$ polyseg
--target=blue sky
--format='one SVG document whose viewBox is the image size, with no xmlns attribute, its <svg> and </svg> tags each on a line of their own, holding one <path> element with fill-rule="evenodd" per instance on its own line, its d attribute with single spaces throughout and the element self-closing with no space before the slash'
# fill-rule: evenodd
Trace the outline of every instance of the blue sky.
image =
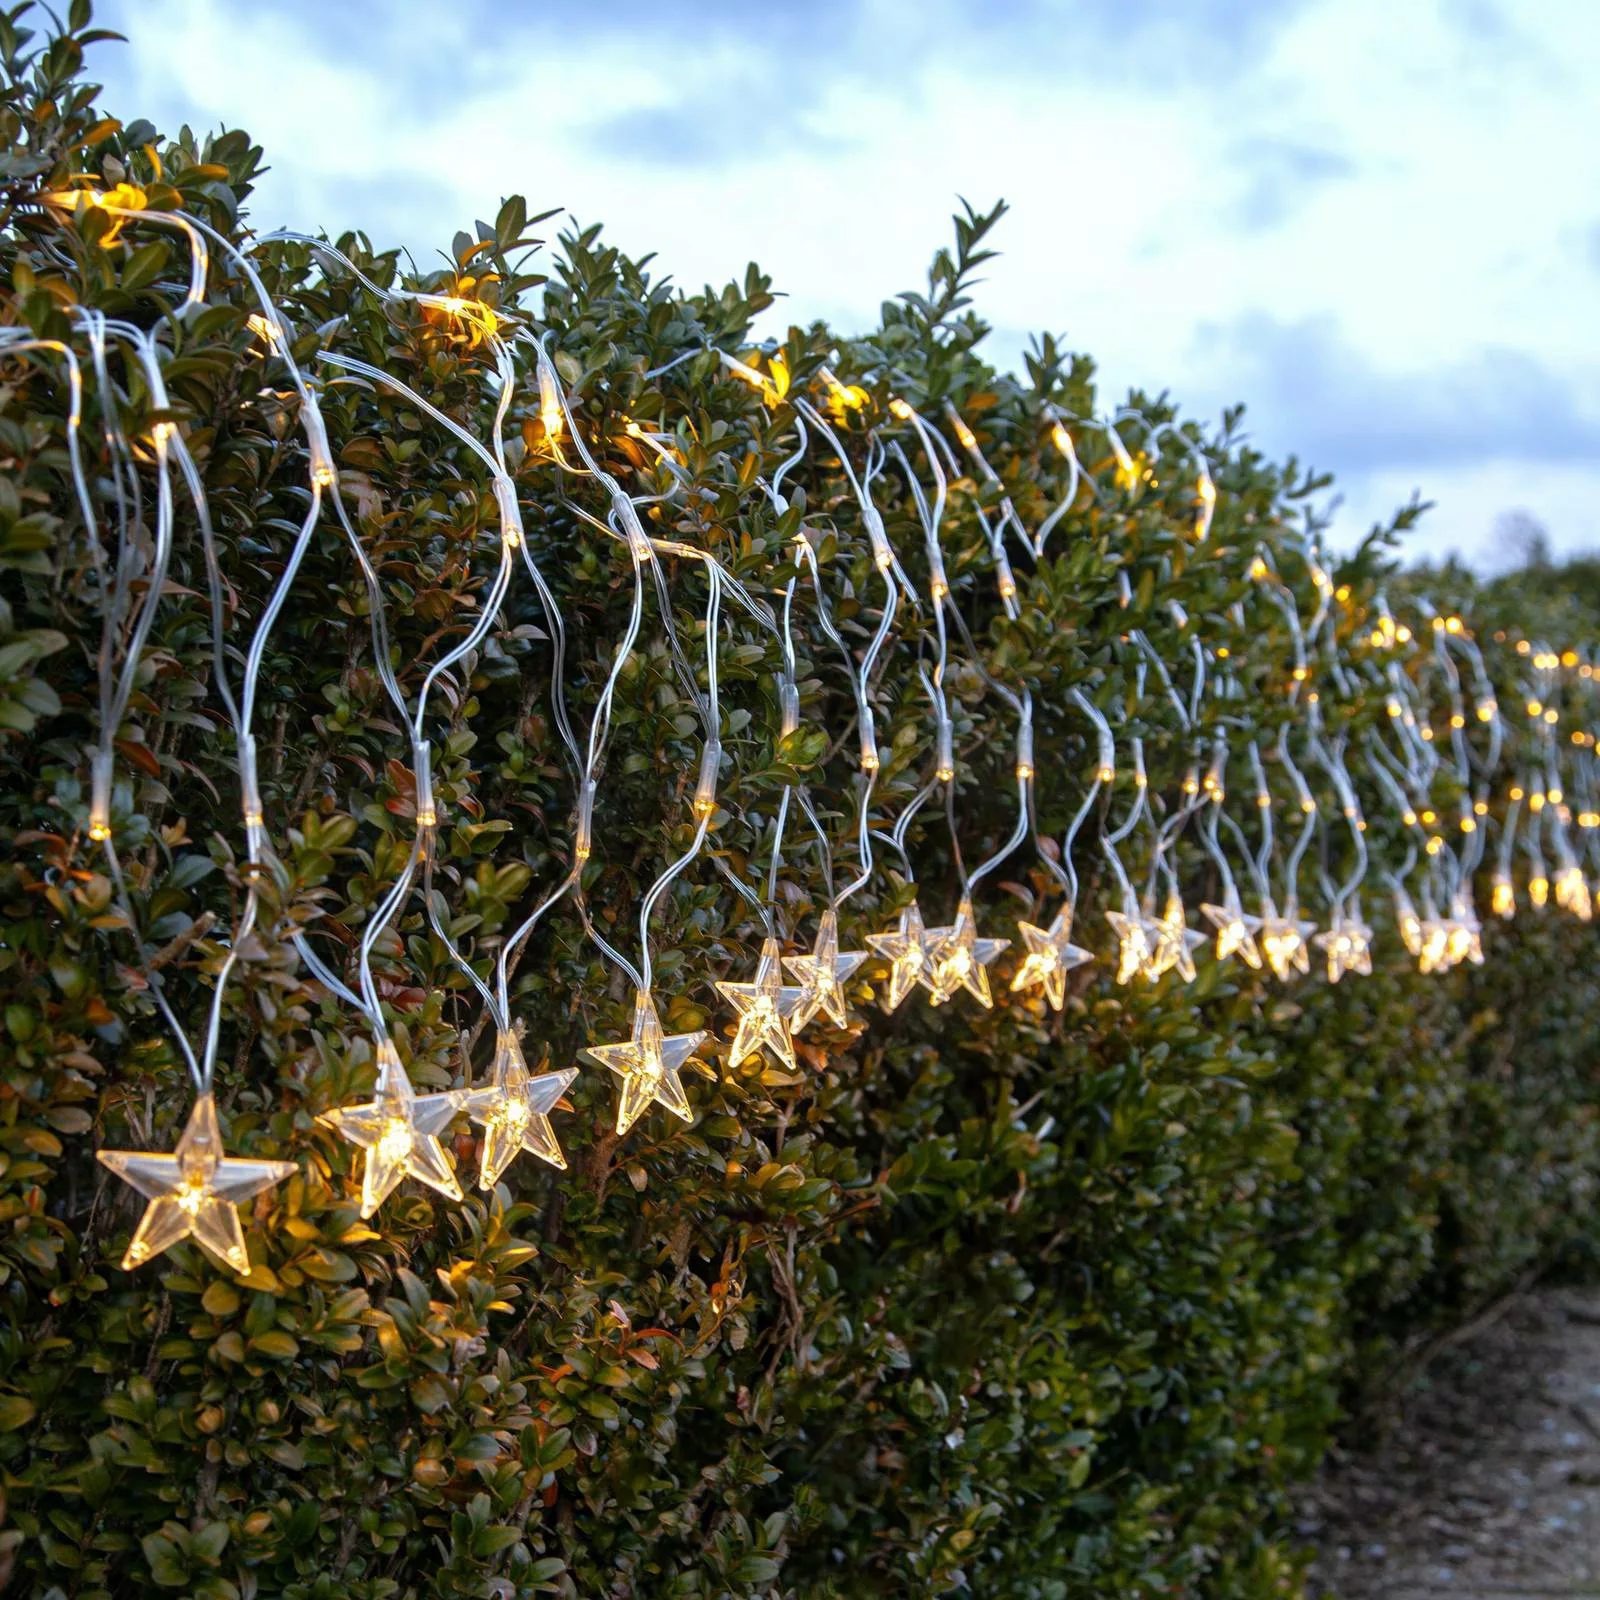
<svg viewBox="0 0 1600 1600">
<path fill-rule="evenodd" d="M 1165 389 L 1202 417 L 1242 399 L 1257 444 L 1335 472 L 1343 497 L 1333 540 L 1349 544 L 1417 489 L 1437 503 L 1410 548 L 1494 567 L 1510 558 L 1498 519 L 1521 510 L 1544 522 L 1558 551 L 1600 546 L 1600 5 L 1590 0 L 758 0 L 430 0 L 101 0 L 96 17 L 130 39 L 97 47 L 91 64 L 114 114 L 148 116 L 164 128 L 245 126 L 272 164 L 253 205 L 258 224 L 366 229 L 379 244 L 407 244 L 421 261 L 514 190 L 538 210 L 560 205 L 688 285 L 722 281 L 757 259 L 785 294 L 783 319 L 868 326 L 883 298 L 920 283 L 958 197 L 1011 202 L 978 307 L 994 327 L 992 358 L 1012 363 L 1032 330 L 1048 328 L 1097 359 L 1109 392 Z"/>
</svg>

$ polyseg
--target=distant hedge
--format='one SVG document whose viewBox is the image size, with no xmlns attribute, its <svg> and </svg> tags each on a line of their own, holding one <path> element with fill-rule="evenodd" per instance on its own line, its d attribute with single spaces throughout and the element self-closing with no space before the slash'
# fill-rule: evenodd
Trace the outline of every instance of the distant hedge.
<svg viewBox="0 0 1600 1600">
<path fill-rule="evenodd" d="M 730 609 L 721 654 L 724 763 L 707 854 L 671 888 L 655 989 L 669 1031 L 711 1027 L 688 1126 L 653 1111 L 617 1137 L 615 1082 L 588 1066 L 555 1121 L 570 1169 L 520 1162 L 457 1205 L 407 1183 L 366 1223 L 355 1151 L 316 1119 L 367 1096 L 371 1034 L 297 959 L 288 932 L 344 965 L 416 831 L 406 744 L 374 669 L 366 588 L 347 544 L 325 524 L 272 637 L 257 717 L 266 826 L 288 871 L 239 945 L 225 1008 L 217 1097 L 230 1150 L 296 1164 L 297 1175 L 246 1208 L 251 1271 L 229 1272 L 190 1242 L 131 1274 L 118 1267 L 140 1203 L 94 1160 L 97 1148 L 171 1148 L 193 1099 L 149 970 L 187 1029 L 200 1029 L 245 890 L 236 751 L 214 680 L 208 573 L 189 506 L 119 729 L 114 831 L 138 929 L 125 926 L 87 817 L 102 616 L 67 446 L 66 368 L 50 351 L 0 350 L 0 1568 L 9 1594 L 87 1599 L 165 1591 L 201 1596 L 1266 1597 L 1298 1591 L 1285 1493 L 1317 1463 L 1354 1391 L 1531 1268 L 1595 1246 L 1599 983 L 1593 930 L 1555 907 L 1485 921 L 1483 965 L 1423 977 L 1398 944 L 1376 866 L 1366 894 L 1379 932 L 1372 976 L 1289 983 L 1198 953 L 1198 976 L 1117 987 L 1103 915 L 1105 808 L 1126 814 L 1133 774 L 1124 768 L 1078 838 L 1079 937 L 1096 955 L 1057 1014 L 998 967 L 994 1010 L 868 1006 L 878 973 L 853 983 L 858 1019 L 806 1032 L 794 1074 L 726 1060 L 727 1015 L 711 982 L 753 970 L 761 925 L 715 867 L 761 875 L 764 829 L 786 784 L 811 784 L 842 871 L 853 861 L 854 701 L 814 621 L 800 627 L 803 728 L 788 735 L 774 641 Z M 993 851 L 1015 822 L 1012 722 L 983 674 L 1030 686 L 1035 705 L 1040 832 L 1059 841 L 1089 788 L 1096 739 L 1071 691 L 1099 706 L 1125 743 L 1142 738 L 1151 792 L 1169 808 L 1192 765 L 1195 734 L 1126 644 L 1140 628 L 1163 660 L 1184 662 L 1192 629 L 1225 653 L 1241 695 L 1207 711 L 1236 753 L 1299 714 L 1287 624 L 1251 598 L 1260 549 L 1309 615 L 1318 603 L 1307 535 L 1326 484 L 1262 459 L 1230 414 L 1215 432 L 1132 395 L 1146 478 L 1130 489 L 1103 434 L 1082 431 L 1085 481 L 1037 562 L 1017 561 L 1020 616 L 996 602 L 982 516 L 1007 497 L 1028 529 L 1059 506 L 1069 468 L 1050 440 L 1052 417 L 1096 412 L 1091 361 L 1043 339 L 1020 378 L 993 371 L 978 354 L 984 326 L 966 305 L 990 217 L 964 216 L 926 288 L 861 337 L 795 327 L 758 360 L 828 400 L 823 366 L 863 397 L 836 405 L 845 455 L 858 466 L 898 397 L 973 428 L 997 480 L 952 483 L 943 534 L 954 593 L 984 656 L 952 675 L 957 813 L 965 848 Z M 81 73 L 89 7 L 75 0 L 67 31 L 29 37 L 24 7 L 0 19 L 3 324 L 83 350 L 81 308 L 155 332 L 169 403 L 120 363 L 109 395 L 90 377 L 87 410 L 113 409 L 131 440 L 179 428 L 202 474 L 226 600 L 229 651 L 249 638 L 309 504 L 296 397 L 249 320 L 247 287 L 214 252 L 201 310 L 180 311 L 191 254 L 178 235 L 44 202 L 86 176 L 153 211 L 186 211 L 249 247 L 241 210 L 263 152 L 236 133 L 163 140 L 149 124 L 105 119 Z M 715 351 L 753 359 L 751 321 L 772 303 L 752 266 L 742 281 L 702 295 L 656 281 L 592 230 L 562 236 L 546 279 L 524 265 L 527 206 L 456 237 L 454 271 L 408 278 L 361 236 L 336 244 L 369 279 L 518 311 L 548 335 L 575 423 L 607 471 L 641 498 L 652 530 L 712 550 L 736 576 L 775 603 L 803 529 L 818 552 L 845 645 L 858 656 L 878 624 L 874 552 L 838 456 L 818 440 L 784 479 L 787 511 L 761 491 L 796 449 L 792 407 L 728 377 Z M 477 438 L 492 435 L 497 390 L 461 325 L 395 302 L 288 241 L 251 257 L 317 380 L 340 493 L 379 574 L 402 690 L 469 627 L 498 550 L 496 502 L 481 462 L 456 435 L 377 386 L 332 382 L 331 348 L 400 376 Z M 442 922 L 476 972 L 568 866 L 576 803 L 550 703 L 548 626 L 534 594 L 519 590 L 442 705 L 434 744 Z M 1463 615 L 1483 650 L 1510 733 L 1493 802 L 1534 757 L 1519 720 L 1529 640 L 1592 633 L 1595 587 L 1564 594 L 1550 577 L 1483 585 L 1393 571 L 1393 547 L 1418 508 L 1327 566 L 1352 668 L 1333 702 L 1354 739 L 1389 710 L 1367 659 L 1400 660 L 1417 684 L 1435 608 Z M 692 833 L 698 730 L 656 624 L 620 680 L 584 883 L 598 928 L 626 941 L 642 893 Z M 527 352 L 502 427 L 528 540 L 567 619 L 566 693 L 575 721 L 593 715 L 632 587 L 604 494 L 558 476 Z M 481 1076 L 492 1042 L 480 1001 L 414 897 L 378 952 L 378 986 L 410 1078 L 420 1090 Z M 578 1065 L 585 1045 L 627 1034 L 632 997 L 565 904 L 539 926 L 514 966 L 513 1005 L 531 1064 Z M 885 827 L 935 760 L 917 639 L 928 623 L 902 615 L 874 691 Z M 1060 895 L 1029 843 L 983 886 L 985 930 L 1012 936 L 1017 915 L 1047 921 Z M 953 912 L 955 874 L 938 808 L 905 835 L 924 907 Z M 796 841 L 778 880 L 789 948 L 807 948 L 822 904 L 817 856 Z M 884 927 L 909 899 L 888 846 L 845 914 L 847 944 Z M 872 486 L 890 543 L 925 574 L 915 505 L 899 474 Z M 1363 790 L 1376 864 L 1402 865 L 1411 829 Z M 1592 675 L 1565 673 L 1551 703 L 1566 730 L 1593 726 Z M 1215 868 L 1189 829 L 1177 847 L 1191 908 L 1217 893 Z M 666 562 L 684 640 L 698 640 L 701 581 L 689 563 Z M 98 426 L 84 428 L 88 488 L 100 518 L 117 516 Z M 1421 638 L 1398 654 L 1371 637 L 1380 587 Z M 1194 540 L 1193 449 L 1212 466 L 1215 520 Z M 670 436 L 674 478 L 628 424 Z M 464 1168 L 477 1131 L 460 1121 L 448 1142 Z M 1272 758 L 1267 781 L 1286 809 L 1296 791 Z M 1307 773 L 1329 819 L 1340 814 L 1325 776 Z"/>
</svg>

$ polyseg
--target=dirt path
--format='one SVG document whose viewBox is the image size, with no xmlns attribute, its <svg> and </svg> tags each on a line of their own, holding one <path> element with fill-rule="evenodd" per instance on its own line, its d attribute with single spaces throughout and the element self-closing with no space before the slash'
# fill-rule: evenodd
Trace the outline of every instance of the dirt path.
<svg viewBox="0 0 1600 1600">
<path fill-rule="evenodd" d="M 1319 1551 L 1306 1594 L 1349 1600 L 1530 1600 L 1534 1597 L 1600 1596 L 1600 1292 L 1549 1290 L 1532 1294 L 1469 1342 L 1443 1354 L 1411 1389 L 1384 1442 L 1370 1453 L 1348 1454 L 1332 1464 L 1306 1497 L 1301 1531 Z"/>
</svg>

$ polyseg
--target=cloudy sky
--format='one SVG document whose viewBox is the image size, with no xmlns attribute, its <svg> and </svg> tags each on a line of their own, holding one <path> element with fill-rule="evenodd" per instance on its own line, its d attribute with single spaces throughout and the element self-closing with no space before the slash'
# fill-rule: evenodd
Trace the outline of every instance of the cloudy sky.
<svg viewBox="0 0 1600 1600">
<path fill-rule="evenodd" d="M 164 128 L 244 126 L 273 166 L 253 206 L 258 224 L 363 229 L 424 259 L 512 191 L 570 212 L 689 286 L 722 281 L 757 259 L 787 296 L 785 316 L 861 328 L 896 290 L 918 286 L 958 198 L 1012 203 L 980 299 L 999 360 L 1014 361 L 1030 330 L 1050 329 L 1097 359 L 1110 392 L 1165 389 L 1203 417 L 1242 399 L 1258 445 L 1335 472 L 1343 495 L 1334 542 L 1352 542 L 1415 490 L 1437 503 L 1411 548 L 1493 567 L 1513 558 L 1499 520 L 1519 510 L 1544 523 L 1558 551 L 1600 547 L 1600 3 L 1580 0 L 643 0 L 99 0 L 96 19 L 128 35 L 91 59 L 113 114 L 148 116 Z"/>
</svg>

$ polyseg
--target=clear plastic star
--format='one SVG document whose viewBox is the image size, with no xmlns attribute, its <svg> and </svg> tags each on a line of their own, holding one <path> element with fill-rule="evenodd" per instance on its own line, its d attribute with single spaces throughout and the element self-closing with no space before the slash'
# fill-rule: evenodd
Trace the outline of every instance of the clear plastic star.
<svg viewBox="0 0 1600 1600">
<path fill-rule="evenodd" d="M 1449 957 L 1452 965 L 1464 960 L 1476 965 L 1484 964 L 1480 923 L 1470 903 L 1463 897 L 1458 896 L 1453 900 L 1449 925 Z"/>
<path fill-rule="evenodd" d="M 1018 924 L 1027 952 L 1011 981 L 1011 991 L 1016 992 L 1042 986 L 1050 1006 L 1058 1012 L 1064 1006 L 1067 973 L 1094 959 L 1092 953 L 1071 943 L 1073 912 L 1071 905 L 1063 905 L 1047 929 L 1019 919 Z"/>
<path fill-rule="evenodd" d="M 1197 975 L 1192 952 L 1206 941 L 1204 935 L 1187 927 L 1185 912 L 1180 898 L 1175 894 L 1168 896 L 1162 916 L 1147 923 L 1151 951 L 1146 966 L 1147 974 L 1154 979 L 1169 970 L 1176 970 L 1183 982 L 1192 982 Z"/>
<path fill-rule="evenodd" d="M 1129 984 L 1134 977 L 1144 973 L 1151 954 L 1151 949 L 1146 920 L 1135 907 L 1127 907 L 1121 912 L 1107 912 L 1106 916 L 1119 940 L 1119 954 L 1116 983 Z"/>
<path fill-rule="evenodd" d="M 1316 935 L 1311 942 L 1324 951 L 1327 959 L 1327 975 L 1330 983 L 1338 983 L 1345 974 L 1370 975 L 1372 970 L 1370 951 L 1372 930 L 1360 920 L 1359 914 L 1347 915 L 1336 913 L 1328 930 Z"/>
<path fill-rule="evenodd" d="M 391 1040 L 383 1039 L 377 1049 L 378 1075 L 371 1102 L 321 1113 L 319 1120 L 365 1151 L 360 1215 L 370 1217 L 406 1175 L 413 1176 L 454 1201 L 463 1197 L 452 1163 L 438 1137 L 465 1107 L 473 1092 L 464 1089 L 416 1096 Z"/>
<path fill-rule="evenodd" d="M 670 1037 L 664 1034 L 652 996 L 642 990 L 637 990 L 631 1038 L 627 1041 L 587 1047 L 585 1054 L 623 1079 L 617 1119 L 617 1134 L 626 1134 L 654 1101 L 684 1121 L 691 1121 L 693 1114 L 679 1074 L 681 1068 L 708 1035 L 702 1030 Z"/>
<path fill-rule="evenodd" d="M 1260 945 L 1270 968 L 1280 981 L 1287 981 L 1294 972 L 1309 973 L 1310 963 L 1308 940 L 1315 931 L 1315 924 L 1290 917 L 1279 916 L 1269 902 L 1262 919 Z"/>
<path fill-rule="evenodd" d="M 1202 903 L 1200 910 L 1216 930 L 1215 954 L 1219 962 L 1235 954 L 1253 970 L 1258 970 L 1264 965 L 1255 937 L 1261 926 L 1261 919 L 1244 913 L 1235 889 L 1230 888 L 1223 904 Z"/>
<path fill-rule="evenodd" d="M 489 1084 L 472 1092 L 465 1108 L 470 1118 L 484 1129 L 481 1148 L 479 1187 L 490 1190 L 516 1155 L 524 1150 L 560 1170 L 567 1166 L 548 1113 L 579 1074 L 573 1067 L 535 1076 L 530 1073 L 517 1035 L 505 1029 L 497 1034 L 495 1058 Z"/>
<path fill-rule="evenodd" d="M 811 956 L 785 956 L 784 964 L 791 975 L 799 981 L 802 994 L 789 1019 L 791 1033 L 798 1033 L 820 1012 L 839 1028 L 848 1026 L 849 1012 L 842 987 L 869 957 L 866 951 L 839 952 L 836 911 L 830 906 L 822 915 L 816 942 Z"/>
<path fill-rule="evenodd" d="M 987 1009 L 994 1004 L 986 968 L 1010 945 L 1011 940 L 978 937 L 971 899 L 964 896 L 959 904 L 955 922 L 948 928 L 932 930 L 932 937 L 936 939 L 931 956 L 931 1005 L 943 1004 L 963 988 Z"/>
<path fill-rule="evenodd" d="M 236 1205 L 284 1181 L 297 1170 L 293 1162 L 225 1157 L 213 1097 L 208 1093 L 199 1096 L 173 1153 L 105 1150 L 97 1158 L 150 1202 L 122 1260 L 123 1270 L 132 1270 L 190 1236 L 210 1254 L 235 1271 L 245 1274 L 251 1269 Z"/>
<path fill-rule="evenodd" d="M 764 941 L 753 982 L 717 981 L 716 988 L 738 1012 L 738 1021 L 729 1061 L 734 1068 L 766 1047 L 780 1064 L 792 1071 L 797 1069 L 789 1019 L 805 995 L 802 989 L 781 984 L 782 961 L 777 940 L 769 935 Z"/>
<path fill-rule="evenodd" d="M 888 959 L 890 968 L 888 988 L 883 1000 L 884 1011 L 893 1013 L 920 982 L 931 989 L 930 961 L 940 937 L 948 930 L 927 930 L 915 901 L 901 912 L 896 930 L 890 933 L 866 935 L 867 942 L 874 952 Z"/>
</svg>

